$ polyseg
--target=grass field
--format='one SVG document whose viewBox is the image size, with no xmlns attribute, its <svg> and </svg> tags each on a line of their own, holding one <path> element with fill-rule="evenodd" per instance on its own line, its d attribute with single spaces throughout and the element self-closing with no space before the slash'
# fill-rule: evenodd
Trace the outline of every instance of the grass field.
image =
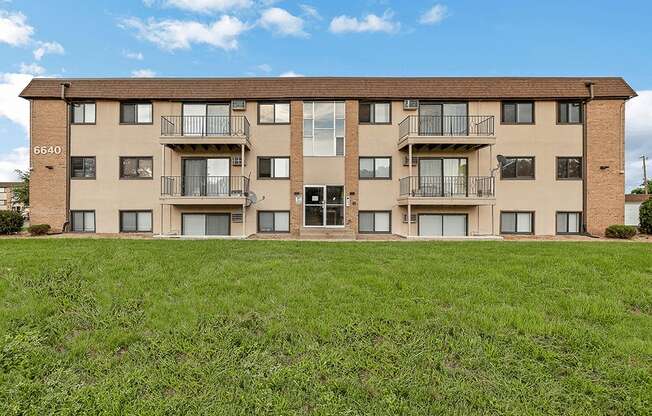
<svg viewBox="0 0 652 416">
<path fill-rule="evenodd" d="M 163 241 L 63 239 L 1 239 L 0 248 L 0 414 L 374 414 L 582 414 L 649 415 L 652 407 L 652 244 L 497 242 L 332 243 L 257 241 Z"/>
</svg>

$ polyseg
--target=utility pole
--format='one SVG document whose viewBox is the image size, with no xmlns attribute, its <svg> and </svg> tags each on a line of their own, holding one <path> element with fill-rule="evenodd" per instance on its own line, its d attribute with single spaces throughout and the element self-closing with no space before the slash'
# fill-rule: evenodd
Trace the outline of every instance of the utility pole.
<svg viewBox="0 0 652 416">
<path fill-rule="evenodd" d="M 639 158 L 641 158 L 643 162 L 643 177 L 644 179 L 643 184 L 644 194 L 648 195 L 648 183 L 646 165 L 646 157 L 647 156 L 643 155 Z"/>
</svg>

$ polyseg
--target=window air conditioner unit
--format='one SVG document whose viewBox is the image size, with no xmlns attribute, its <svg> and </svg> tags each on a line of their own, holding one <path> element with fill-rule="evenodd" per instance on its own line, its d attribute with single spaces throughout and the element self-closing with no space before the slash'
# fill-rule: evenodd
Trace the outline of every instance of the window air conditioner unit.
<svg viewBox="0 0 652 416">
<path fill-rule="evenodd" d="M 410 223 L 415 224 L 417 221 L 417 216 L 416 214 L 412 214 Z M 403 214 L 403 223 L 407 223 L 407 214 Z"/>
<path fill-rule="evenodd" d="M 403 159 L 403 166 L 409 166 L 409 157 L 407 154 Z M 412 166 L 417 166 L 418 158 L 419 157 L 413 156 L 412 159 Z"/>
<path fill-rule="evenodd" d="M 242 99 L 238 99 L 236 100 L 232 100 L 231 102 L 231 106 L 232 110 L 237 111 L 242 111 L 246 110 L 246 101 Z"/>
<path fill-rule="evenodd" d="M 404 110 L 416 110 L 418 109 L 419 101 L 415 99 L 405 99 L 404 102 L 403 106 Z"/>
</svg>

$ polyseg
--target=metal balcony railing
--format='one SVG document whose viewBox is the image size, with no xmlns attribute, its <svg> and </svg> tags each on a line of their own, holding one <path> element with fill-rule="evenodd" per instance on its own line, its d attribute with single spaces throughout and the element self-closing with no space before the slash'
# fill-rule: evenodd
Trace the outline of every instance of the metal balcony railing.
<svg viewBox="0 0 652 416">
<path fill-rule="evenodd" d="M 400 196 L 435 198 L 445 197 L 454 198 L 483 198 L 494 197 L 495 190 L 494 183 L 494 177 L 466 176 L 408 176 L 400 179 Z"/>
<path fill-rule="evenodd" d="M 245 116 L 161 116 L 161 136 L 223 136 L 244 137 L 248 139 L 250 135 L 250 124 Z"/>
<path fill-rule="evenodd" d="M 249 192 L 249 178 L 242 176 L 161 176 L 161 196 L 184 197 L 211 197 L 215 198 L 224 197 L 240 197 L 247 196 Z"/>
<path fill-rule="evenodd" d="M 483 116 L 479 115 L 471 116 L 428 116 L 415 115 L 406 117 L 399 125 L 399 141 L 409 135 L 422 136 L 494 136 L 494 116 Z"/>
</svg>

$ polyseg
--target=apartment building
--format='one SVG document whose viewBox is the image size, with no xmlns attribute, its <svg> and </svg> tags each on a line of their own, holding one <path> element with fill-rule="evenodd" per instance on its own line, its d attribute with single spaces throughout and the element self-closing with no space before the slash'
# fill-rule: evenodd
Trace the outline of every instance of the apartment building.
<svg viewBox="0 0 652 416">
<path fill-rule="evenodd" d="M 76 232 L 117 233 L 150 233 L 163 236 L 288 236 L 304 238 L 365 238 L 370 235 L 408 237 L 589 234 L 602 235 L 608 225 L 624 222 L 624 104 L 636 94 L 622 78 L 306 78 L 114 79 L 34 79 L 20 95 L 31 103 L 31 222 L 50 224 L 54 229 Z"/>
<path fill-rule="evenodd" d="M 19 182 L 0 182 L 0 211 L 7 210 L 22 211 L 22 205 L 16 201 L 13 195 L 13 189 L 22 184 Z"/>
</svg>

